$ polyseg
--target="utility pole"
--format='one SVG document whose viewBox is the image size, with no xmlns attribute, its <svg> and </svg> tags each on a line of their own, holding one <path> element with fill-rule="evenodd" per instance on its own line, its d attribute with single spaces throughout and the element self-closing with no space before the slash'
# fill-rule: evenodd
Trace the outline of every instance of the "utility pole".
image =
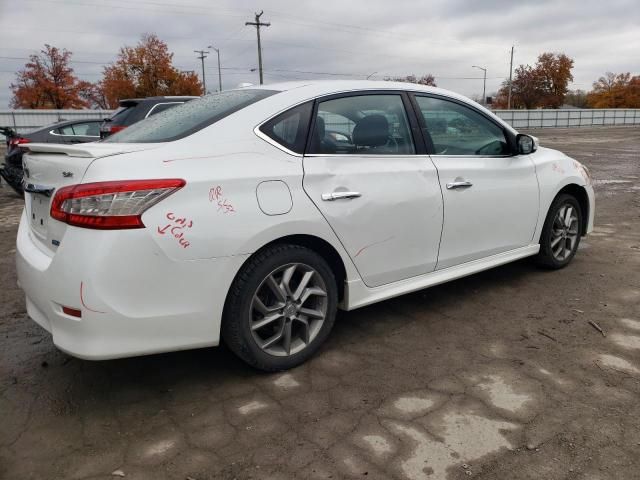
<svg viewBox="0 0 640 480">
<path fill-rule="evenodd" d="M 482 105 L 486 106 L 486 77 L 487 69 L 483 67 L 473 65 L 472 68 L 477 68 L 483 71 L 484 76 L 483 79 L 483 90 Z"/>
<path fill-rule="evenodd" d="M 199 53 L 200 54 L 197 58 L 201 59 L 202 71 L 203 95 L 207 93 L 206 86 L 205 72 L 204 59 L 208 57 L 205 54 L 211 53 L 209 51 L 199 50 L 194 50 L 195 53 Z"/>
<path fill-rule="evenodd" d="M 222 92 L 222 84 L 221 73 L 220 54 L 220 50 L 211 45 L 206 48 L 208 48 L 213 49 L 217 54 L 218 67 L 219 87 L 219 91 Z"/>
<path fill-rule="evenodd" d="M 513 45 L 511 49 L 510 64 L 510 74 L 509 78 L 508 99 L 508 105 L 507 109 L 511 109 L 512 86 L 512 81 L 513 63 L 514 47 Z"/>
<path fill-rule="evenodd" d="M 245 22 L 245 26 L 251 25 L 256 27 L 257 35 L 258 55 L 259 79 L 261 86 L 263 83 L 263 74 L 262 55 L 261 46 L 260 27 L 266 27 L 270 26 L 270 23 L 266 23 L 260 22 L 260 18 L 264 13 L 262 10 L 259 14 L 255 12 L 255 22 Z"/>
</svg>

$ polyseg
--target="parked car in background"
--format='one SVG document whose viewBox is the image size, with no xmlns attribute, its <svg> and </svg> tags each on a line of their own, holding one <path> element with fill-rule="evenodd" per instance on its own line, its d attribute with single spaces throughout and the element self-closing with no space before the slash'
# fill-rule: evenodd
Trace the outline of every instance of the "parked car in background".
<svg viewBox="0 0 640 480">
<path fill-rule="evenodd" d="M 26 179 L 25 207 L 17 237 L 17 275 L 25 292 L 27 314 L 50 333 L 59 349 L 85 359 L 105 359 L 216 345 L 222 340 L 242 359 L 261 370 L 288 369 L 308 359 L 328 337 L 338 308 L 351 310 L 530 256 L 549 269 L 565 268 L 577 252 L 580 239 L 594 228 L 594 193 L 588 169 L 562 152 L 540 147 L 536 138 L 520 133 L 482 106 L 446 90 L 405 83 L 357 81 L 302 81 L 211 94 L 160 114 L 100 142 L 82 145 L 30 144 L 24 162 L 33 180 Z"/>
<path fill-rule="evenodd" d="M 100 127 L 102 120 L 83 119 L 79 120 L 62 121 L 36 130 L 26 134 L 18 134 L 12 129 L 4 128 L 0 130 L 7 140 L 7 150 L 4 157 L 4 162 L 0 169 L 0 175 L 18 194 L 22 195 L 22 183 L 23 175 L 22 158 L 24 151 L 24 146 L 30 143 L 47 143 L 70 144 L 92 142 L 100 139 Z"/>
<path fill-rule="evenodd" d="M 105 138 L 141 120 L 157 114 L 161 112 L 199 97 L 193 96 L 158 96 L 154 97 L 133 99 L 125 99 L 119 101 L 119 109 L 108 119 L 104 120 L 100 129 L 100 137 Z"/>
</svg>

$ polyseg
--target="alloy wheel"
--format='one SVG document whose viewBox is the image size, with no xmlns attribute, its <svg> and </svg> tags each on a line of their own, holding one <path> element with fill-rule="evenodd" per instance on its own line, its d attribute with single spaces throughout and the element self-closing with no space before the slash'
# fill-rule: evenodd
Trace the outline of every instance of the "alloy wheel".
<svg viewBox="0 0 640 480">
<path fill-rule="evenodd" d="M 249 316 L 251 333 L 258 346 L 266 353 L 276 356 L 288 356 L 298 353 L 308 346 L 320 332 L 327 315 L 327 288 L 321 275 L 310 266 L 300 263 L 292 263 L 280 267 L 270 273 L 260 284 L 253 296 Z"/>
<path fill-rule="evenodd" d="M 564 261 L 572 254 L 576 245 L 579 234 L 579 224 L 578 215 L 575 208 L 570 203 L 566 203 L 559 208 L 554 220 L 551 230 L 551 234 L 550 245 L 552 253 L 555 259 L 559 261 Z"/>
</svg>

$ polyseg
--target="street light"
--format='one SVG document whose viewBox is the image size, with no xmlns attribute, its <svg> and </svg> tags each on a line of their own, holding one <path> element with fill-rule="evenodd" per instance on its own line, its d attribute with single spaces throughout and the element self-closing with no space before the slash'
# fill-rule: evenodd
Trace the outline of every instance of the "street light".
<svg viewBox="0 0 640 480">
<path fill-rule="evenodd" d="M 220 58 L 220 50 L 216 48 L 212 45 L 206 47 L 212 49 L 217 53 L 218 67 L 219 86 L 219 90 L 221 93 L 222 89 L 221 71 Z"/>
<path fill-rule="evenodd" d="M 471 67 L 473 68 L 477 68 L 483 71 L 484 76 L 483 83 L 483 90 L 482 103 L 485 107 L 486 105 L 486 77 L 487 69 L 479 66 L 474 66 Z"/>
</svg>

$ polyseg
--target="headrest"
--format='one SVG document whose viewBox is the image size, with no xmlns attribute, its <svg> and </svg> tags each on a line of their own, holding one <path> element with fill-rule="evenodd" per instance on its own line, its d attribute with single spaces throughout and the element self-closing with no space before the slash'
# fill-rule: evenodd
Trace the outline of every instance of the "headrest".
<svg viewBox="0 0 640 480">
<path fill-rule="evenodd" d="M 387 118 L 383 115 L 377 114 L 373 114 L 362 118 L 355 124 L 352 135 L 354 144 L 358 146 L 373 147 L 382 146 L 388 143 L 389 135 L 389 126 Z"/>
</svg>

